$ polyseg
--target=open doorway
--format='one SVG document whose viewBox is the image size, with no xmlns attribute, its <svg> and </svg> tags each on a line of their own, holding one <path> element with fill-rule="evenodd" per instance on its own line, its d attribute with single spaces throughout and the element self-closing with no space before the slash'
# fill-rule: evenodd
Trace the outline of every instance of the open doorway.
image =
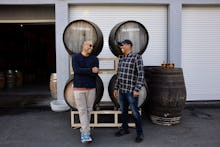
<svg viewBox="0 0 220 147">
<path fill-rule="evenodd" d="M 40 98 L 45 99 L 50 98 L 50 91 L 49 87 L 50 77 L 51 73 L 56 73 L 56 63 L 55 40 L 55 24 L 30 24 L 2 23 L 0 26 L 0 73 L 3 73 L 5 80 L 4 85 L 1 86 L 0 93 L 1 105 L 7 105 L 13 103 L 13 105 L 17 106 L 21 105 L 25 105 L 36 103 L 36 99 L 40 101 Z M 20 78 L 15 74 L 19 74 Z M 8 99 L 10 96 L 10 102 Z M 12 78 L 17 76 L 17 78 Z"/>
</svg>

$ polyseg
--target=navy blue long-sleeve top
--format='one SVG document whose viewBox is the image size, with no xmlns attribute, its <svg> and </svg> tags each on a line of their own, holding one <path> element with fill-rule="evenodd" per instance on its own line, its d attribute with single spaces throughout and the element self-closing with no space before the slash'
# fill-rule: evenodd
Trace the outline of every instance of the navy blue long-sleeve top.
<svg viewBox="0 0 220 147">
<path fill-rule="evenodd" d="M 75 89 L 76 88 L 95 88 L 96 86 L 96 78 L 98 74 L 92 73 L 92 68 L 95 67 L 99 67 L 99 62 L 96 56 L 92 55 L 85 57 L 87 56 L 84 56 L 80 53 L 77 54 L 72 56 L 72 66 L 74 73 L 74 77 L 73 81 Z"/>
</svg>

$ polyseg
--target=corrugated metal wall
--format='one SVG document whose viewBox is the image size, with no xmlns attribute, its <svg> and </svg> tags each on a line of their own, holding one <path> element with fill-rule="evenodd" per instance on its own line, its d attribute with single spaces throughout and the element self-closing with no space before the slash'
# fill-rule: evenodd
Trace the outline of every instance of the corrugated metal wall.
<svg viewBox="0 0 220 147">
<path fill-rule="evenodd" d="M 199 7 L 191 6 L 184 6 L 182 16 L 182 65 L 184 72 L 185 79 L 187 91 L 187 100 L 219 100 L 220 98 L 220 53 L 220 6 L 197 6 Z"/>
<path fill-rule="evenodd" d="M 129 20 L 133 20 L 137 21 L 141 23 L 145 26 L 148 31 L 149 35 L 149 43 L 147 49 L 143 55 L 144 61 L 144 65 L 161 65 L 162 61 L 166 59 L 167 55 L 167 6 L 71 6 L 69 13 L 69 21 L 80 19 L 84 19 L 89 20 L 97 24 L 100 28 L 103 34 L 104 38 L 104 45 L 103 50 L 98 57 L 104 58 L 108 57 L 114 57 L 109 48 L 108 44 L 109 34 L 114 26 L 119 23 L 123 21 Z"/>
</svg>

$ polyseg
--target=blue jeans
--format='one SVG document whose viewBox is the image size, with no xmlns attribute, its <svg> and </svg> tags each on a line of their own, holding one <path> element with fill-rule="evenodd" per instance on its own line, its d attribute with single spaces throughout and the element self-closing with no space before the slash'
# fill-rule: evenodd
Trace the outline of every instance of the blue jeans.
<svg viewBox="0 0 220 147">
<path fill-rule="evenodd" d="M 128 130 L 128 122 L 129 120 L 128 109 L 130 105 L 130 108 L 134 117 L 136 128 L 137 135 L 139 135 L 143 134 L 142 123 L 142 118 L 139 112 L 138 103 L 138 97 L 133 97 L 133 93 L 123 93 L 119 92 L 119 100 L 120 108 L 122 112 L 122 127 L 124 130 Z"/>
</svg>

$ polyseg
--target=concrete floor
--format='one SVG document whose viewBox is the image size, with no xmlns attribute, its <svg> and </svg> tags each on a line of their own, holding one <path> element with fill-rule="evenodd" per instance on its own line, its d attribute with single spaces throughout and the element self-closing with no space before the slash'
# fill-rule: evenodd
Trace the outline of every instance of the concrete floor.
<svg viewBox="0 0 220 147">
<path fill-rule="evenodd" d="M 70 125 L 70 112 L 52 112 L 49 107 L 31 107 L 27 108 L 23 107 L 15 108 L 0 108 L 0 147 L 82 147 L 90 146 L 93 147 L 220 147 L 220 106 L 210 107 L 199 107 L 190 105 L 183 110 L 182 120 L 180 124 L 173 126 L 164 126 L 153 124 L 145 114 L 144 117 L 144 131 L 145 137 L 143 142 L 139 143 L 134 143 L 135 133 L 135 128 L 130 129 L 131 133 L 125 136 L 119 137 L 115 137 L 114 134 L 117 128 L 93 128 L 92 132 L 94 140 L 91 144 L 82 144 L 80 141 L 80 136 L 79 129 L 73 129 Z"/>
<path fill-rule="evenodd" d="M 55 99 L 51 97 L 50 90 L 48 85 L 27 85 L 27 86 L 11 88 L 0 89 L 0 107 L 21 107 L 25 107 L 48 106 L 50 102 L 51 101 Z"/>
</svg>

